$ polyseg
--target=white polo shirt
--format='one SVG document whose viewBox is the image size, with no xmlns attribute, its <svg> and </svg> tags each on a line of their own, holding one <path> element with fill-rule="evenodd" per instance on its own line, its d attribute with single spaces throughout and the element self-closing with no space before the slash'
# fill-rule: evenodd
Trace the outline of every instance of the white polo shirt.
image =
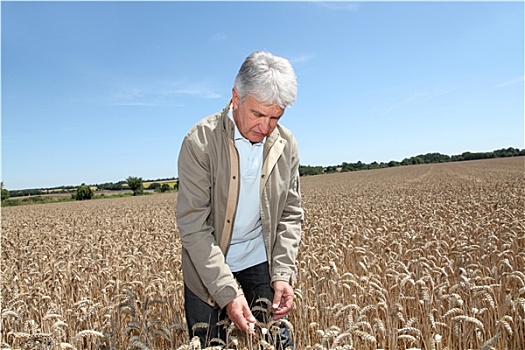
<svg viewBox="0 0 525 350">
<path fill-rule="evenodd" d="M 247 139 L 243 137 L 235 124 L 235 143 L 239 156 L 240 178 L 240 189 L 237 209 L 233 227 L 232 238 L 226 257 L 226 262 L 234 273 L 267 261 L 266 252 L 262 232 L 262 228 L 260 212 L 260 182 L 262 169 L 263 157 L 264 140 L 258 143 L 253 144 Z M 233 122 L 233 116 L 230 107 L 229 116 Z"/>
</svg>

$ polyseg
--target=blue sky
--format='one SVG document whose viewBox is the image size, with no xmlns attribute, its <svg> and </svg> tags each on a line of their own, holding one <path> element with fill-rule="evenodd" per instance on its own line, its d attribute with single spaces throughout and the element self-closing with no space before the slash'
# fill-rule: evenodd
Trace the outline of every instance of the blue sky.
<svg viewBox="0 0 525 350">
<path fill-rule="evenodd" d="M 302 165 L 336 165 L 345 162 L 388 162 L 430 152 L 454 155 L 467 151 L 481 152 L 510 147 L 524 148 L 524 2 L 189 2 L 18 2 L 1 1 L 2 116 L 2 181 L 9 190 L 122 181 L 129 176 L 139 176 L 145 179 L 176 177 L 178 152 L 185 133 L 198 120 L 223 108 L 230 97 L 234 78 L 244 58 L 254 50 L 266 50 L 289 59 L 295 67 L 299 85 L 297 102 L 285 112 L 282 123 L 293 131 L 299 141 Z"/>
</svg>

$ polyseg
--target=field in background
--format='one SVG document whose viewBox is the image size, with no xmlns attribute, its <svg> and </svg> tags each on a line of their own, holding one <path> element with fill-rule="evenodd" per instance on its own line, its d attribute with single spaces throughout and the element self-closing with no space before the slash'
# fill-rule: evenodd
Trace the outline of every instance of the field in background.
<svg viewBox="0 0 525 350">
<path fill-rule="evenodd" d="M 290 318 L 297 349 L 525 349 L 525 240 L 524 157 L 423 165 L 315 176 L 301 178 L 305 214 L 303 241 L 298 259 L 299 272 L 295 308 Z M 182 281 L 180 270 L 180 248 L 175 217 L 176 192 L 146 196 L 2 208 L 2 250 L 1 337 L 2 349 L 191 349 L 184 322 Z M 258 336 L 250 341 L 233 330 L 228 341 L 228 348 L 254 349 L 270 340 L 274 323 L 256 327 Z"/>
</svg>

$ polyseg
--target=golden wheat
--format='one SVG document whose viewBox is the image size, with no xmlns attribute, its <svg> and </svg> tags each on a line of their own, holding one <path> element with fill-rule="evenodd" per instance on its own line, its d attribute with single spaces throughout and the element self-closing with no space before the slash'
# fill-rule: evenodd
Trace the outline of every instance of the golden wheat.
<svg viewBox="0 0 525 350">
<path fill-rule="evenodd" d="M 299 272 L 295 307 L 287 323 L 298 349 L 525 349 L 525 199 L 524 158 L 502 159 L 412 166 L 308 177 L 301 179 L 305 214 L 303 239 L 298 259 Z M 137 197 L 3 208 L 2 213 L 2 238 L 1 349 L 201 349 L 202 343 L 188 338 L 183 307 L 183 283 L 181 274 L 180 247 L 175 217 L 176 193 Z M 247 337 L 225 321 L 228 338 L 220 348 L 251 349 L 256 348 L 273 349 L 273 338 L 277 323 L 255 324 L 255 337 Z M 253 311 L 266 312 L 264 302 Z"/>
</svg>

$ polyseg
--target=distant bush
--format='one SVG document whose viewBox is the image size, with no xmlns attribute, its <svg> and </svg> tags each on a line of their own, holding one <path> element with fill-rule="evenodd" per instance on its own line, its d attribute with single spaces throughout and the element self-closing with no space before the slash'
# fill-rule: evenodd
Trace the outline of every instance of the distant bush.
<svg viewBox="0 0 525 350">
<path fill-rule="evenodd" d="M 73 199 L 69 197 L 54 198 L 43 196 L 30 196 L 30 197 L 11 199 L 2 201 L 2 207 L 7 207 L 25 205 L 36 204 L 40 204 L 55 203 L 71 201 Z"/>
<path fill-rule="evenodd" d="M 3 187 L 3 181 L 1 184 L 1 201 L 3 201 L 9 198 L 10 194 L 8 190 Z"/>
<path fill-rule="evenodd" d="M 138 195 L 142 195 L 144 192 L 143 180 L 142 177 L 135 177 L 129 176 L 126 180 L 129 187 L 133 192 L 134 196 Z"/>
<path fill-rule="evenodd" d="M 154 190 L 160 189 L 161 186 L 160 183 L 155 182 L 148 185 L 150 186 L 147 186 L 147 189 Z"/>
<path fill-rule="evenodd" d="M 72 196 L 73 199 L 78 200 L 91 200 L 94 194 L 93 190 L 89 186 L 82 184 L 84 185 L 79 186 L 76 191 Z"/>
</svg>

